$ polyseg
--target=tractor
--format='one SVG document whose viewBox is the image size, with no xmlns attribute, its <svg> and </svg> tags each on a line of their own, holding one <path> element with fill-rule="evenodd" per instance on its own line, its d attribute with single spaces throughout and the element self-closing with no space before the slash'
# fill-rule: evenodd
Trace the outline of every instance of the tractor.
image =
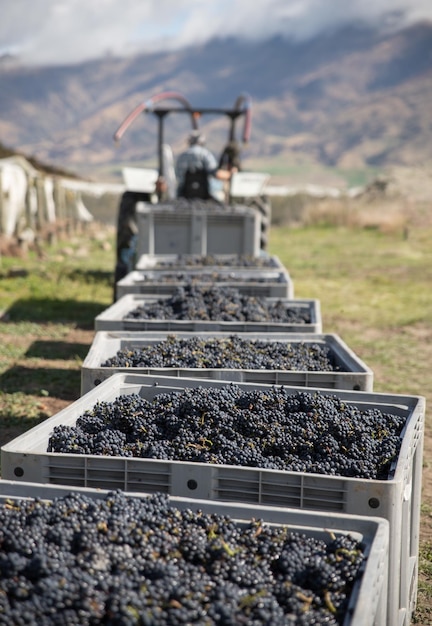
<svg viewBox="0 0 432 626">
<path fill-rule="evenodd" d="M 229 130 L 226 144 L 219 159 L 219 167 L 228 168 L 235 164 L 238 171 L 232 175 L 228 189 L 210 183 L 212 200 L 220 205 L 232 206 L 238 204 L 252 208 L 258 212 L 260 223 L 260 249 L 265 253 L 271 221 L 271 203 L 263 191 L 269 178 L 269 174 L 241 171 L 239 142 L 236 137 L 236 123 L 242 118 L 243 128 L 241 141 L 244 145 L 249 141 L 251 129 L 251 98 L 246 94 L 242 94 L 236 99 L 233 108 L 193 107 L 181 93 L 167 91 L 156 95 L 136 107 L 124 120 L 114 134 L 114 140 L 118 142 L 128 128 L 138 117 L 141 113 L 154 115 L 158 123 L 157 143 L 158 169 L 124 167 L 122 172 L 126 189 L 121 198 L 118 213 L 116 263 L 114 279 L 116 283 L 135 268 L 138 231 L 136 208 L 138 203 L 155 204 L 163 203 L 175 203 L 177 187 L 175 173 L 173 153 L 170 145 L 165 142 L 165 122 L 168 116 L 177 115 L 186 115 L 189 119 L 192 131 L 199 130 L 199 122 L 206 115 L 220 115 L 226 117 L 229 123 Z M 168 106 L 163 103 L 167 101 L 175 101 L 175 105 Z"/>
</svg>

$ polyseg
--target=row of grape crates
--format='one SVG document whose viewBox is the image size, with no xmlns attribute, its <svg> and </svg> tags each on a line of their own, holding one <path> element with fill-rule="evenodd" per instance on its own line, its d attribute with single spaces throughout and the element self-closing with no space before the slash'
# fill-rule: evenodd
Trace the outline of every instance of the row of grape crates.
<svg viewBox="0 0 432 626">
<path fill-rule="evenodd" d="M 287 341 L 287 332 L 291 343 L 299 342 L 322 343 L 328 347 L 336 367 L 337 372 L 311 372 L 240 370 L 172 368 L 164 370 L 137 368 L 136 373 L 167 375 L 182 377 L 207 378 L 236 381 L 338 389 L 373 391 L 373 373 L 348 347 L 337 335 L 323 335 L 320 303 L 316 300 L 294 300 L 294 287 L 288 271 L 277 257 L 258 257 L 246 268 L 227 255 L 214 255 L 215 264 L 197 268 L 200 256 L 188 255 L 159 255 L 141 254 L 135 271 L 118 283 L 120 301 L 96 318 L 96 336 L 94 345 L 82 367 L 82 392 L 87 391 L 110 375 L 102 365 L 104 359 L 116 350 L 127 349 L 134 350 L 168 338 L 158 331 L 175 332 L 178 337 L 187 337 L 191 334 L 222 336 L 234 332 L 253 339 L 253 333 L 266 341 Z M 172 294 L 177 285 L 184 285 L 186 279 L 199 284 L 214 281 L 235 287 L 245 294 L 264 297 L 269 304 L 277 299 L 284 299 L 288 306 L 293 306 L 309 313 L 310 323 L 304 324 L 252 323 L 188 321 L 164 321 L 128 319 L 127 312 L 136 307 L 144 307 L 152 302 L 153 294 Z M 391 596 L 399 597 L 399 602 L 394 602 L 388 618 L 402 625 L 408 624 L 415 605 L 418 571 L 417 552 L 419 525 L 420 461 L 422 454 L 423 427 L 420 420 L 419 432 L 415 438 L 420 443 L 413 446 L 417 451 L 407 457 L 411 470 L 404 484 L 404 495 L 409 505 L 398 504 L 396 517 L 404 520 L 402 526 L 411 529 L 402 531 L 401 542 L 404 546 L 411 545 L 408 568 L 404 563 L 397 575 L 389 576 L 389 587 L 392 591 Z M 392 562 L 393 569 L 399 558 L 398 547 Z M 413 488 L 416 494 L 407 498 L 407 493 Z M 113 368 L 112 372 L 123 372 L 123 368 Z M 406 564 L 406 559 L 399 560 Z"/>
<path fill-rule="evenodd" d="M 170 497 L 218 507 L 223 511 L 231 511 L 233 507 L 249 506 L 255 516 L 262 506 L 264 519 L 293 519 L 294 526 L 304 519 L 319 532 L 340 525 L 354 533 L 363 533 L 364 524 L 381 522 L 377 552 L 372 542 L 369 552 L 368 567 L 381 563 L 374 572 L 366 568 L 359 587 L 368 601 L 351 607 L 343 622 L 345 626 L 408 626 L 415 606 L 418 572 L 418 549 L 420 517 L 422 456 L 425 408 L 423 397 L 372 393 L 373 373 L 336 335 L 323 335 L 319 301 L 301 301 L 286 296 L 286 302 L 308 309 L 312 321 L 310 325 L 286 325 L 259 323 L 147 321 L 125 320 L 126 314 L 138 304 L 142 306 L 168 295 L 150 293 L 127 293 L 95 319 L 95 338 L 82 368 L 81 397 L 65 409 L 2 448 L 2 469 L 5 488 L 19 481 L 29 485 L 36 483 L 46 489 L 55 485 L 62 489 L 105 490 L 120 489 L 137 495 L 158 492 L 168 493 Z M 57 424 L 72 428 L 80 416 L 100 402 L 110 402 L 122 395 L 137 394 L 149 400 L 161 393 L 180 393 L 189 387 L 220 387 L 234 383 L 244 389 L 264 390 L 282 384 L 287 393 L 293 394 L 306 387 L 314 388 L 316 393 L 336 395 L 341 401 L 364 410 L 381 410 L 405 417 L 399 456 L 392 466 L 388 480 L 371 480 L 348 477 L 245 467 L 150 459 L 67 454 L 48 452 L 48 438 Z M 224 336 L 236 333 L 267 341 L 308 342 L 328 345 L 340 369 L 337 373 L 211 370 L 204 372 L 180 368 L 139 370 L 129 373 L 120 368 L 109 371 L 102 363 L 122 347 L 133 349 L 165 339 L 170 331 L 184 337 L 193 335 Z M 156 271 L 157 261 L 152 255 L 143 255 L 137 268 L 140 272 Z M 182 257 L 178 264 L 178 272 L 189 268 Z M 382 553 L 386 553 L 386 566 L 382 567 Z M 277 259 L 272 263 L 277 270 L 281 269 Z M 241 274 L 244 285 L 250 281 Z M 167 266 L 173 258 L 167 257 Z"/>
</svg>

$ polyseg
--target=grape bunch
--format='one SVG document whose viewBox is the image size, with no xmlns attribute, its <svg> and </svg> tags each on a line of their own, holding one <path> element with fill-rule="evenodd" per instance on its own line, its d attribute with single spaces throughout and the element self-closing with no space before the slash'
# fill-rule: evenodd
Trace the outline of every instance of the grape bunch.
<svg viewBox="0 0 432 626">
<path fill-rule="evenodd" d="M 210 266 L 219 267 L 233 267 L 256 268 L 272 268 L 276 267 L 275 260 L 270 256 L 236 255 L 189 255 L 178 254 L 175 260 L 167 259 L 161 259 L 154 265 L 154 269 L 177 268 L 182 266 L 187 267 L 206 267 Z"/>
<path fill-rule="evenodd" d="M 140 498 L 131 497 L 117 490 L 95 500 L 81 493 L 71 493 L 48 502 L 40 499 L 10 500 L 0 506 L 0 624 L 11 626 L 133 626 L 187 624 L 235 626 L 239 625 L 306 626 L 321 624 L 336 626 L 343 623 L 354 584 L 361 581 L 366 560 L 364 545 L 349 534 L 326 534 L 320 529 L 307 535 L 280 525 L 269 525 L 257 518 L 239 523 L 228 515 L 174 507 L 165 495 L 159 493 Z"/>
<path fill-rule="evenodd" d="M 190 338 L 181 338 L 169 334 L 166 339 L 155 344 L 136 348 L 121 348 L 114 356 L 107 359 L 102 363 L 102 367 L 124 367 L 139 368 L 158 367 L 162 368 L 249 369 L 307 371 L 334 371 L 339 370 L 328 346 L 319 343 L 270 341 L 246 339 L 238 335 L 221 338 L 204 339 L 197 336 Z"/>
<path fill-rule="evenodd" d="M 222 286 L 203 286 L 188 284 L 179 288 L 170 296 L 158 299 L 154 302 L 145 303 L 136 307 L 125 315 L 123 319 L 142 319 L 227 321 L 265 322 L 306 324 L 311 322 L 311 317 L 309 309 L 287 303 L 280 299 L 268 302 L 266 298 L 245 295 L 240 293 L 238 289 Z"/>
<path fill-rule="evenodd" d="M 335 395 L 320 392 L 300 391 L 290 394 L 282 387 L 271 387 L 266 390 L 246 391 L 232 383 L 218 387 L 190 387 L 178 392 L 162 392 L 149 401 L 137 394 L 119 396 L 110 402 L 98 402 L 79 416 L 74 426 L 62 425 L 55 426 L 48 440 L 48 452 L 146 458 L 229 465 L 372 479 L 388 479 L 392 463 L 397 459 L 401 443 L 400 435 L 405 423 L 405 417 L 382 412 L 377 408 L 362 409 L 342 401 Z"/>
</svg>

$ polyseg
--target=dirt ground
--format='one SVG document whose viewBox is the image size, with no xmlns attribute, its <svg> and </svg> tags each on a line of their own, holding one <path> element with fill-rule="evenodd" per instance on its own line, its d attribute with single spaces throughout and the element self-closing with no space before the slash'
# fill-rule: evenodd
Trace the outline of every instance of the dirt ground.
<svg viewBox="0 0 432 626">
<path fill-rule="evenodd" d="M 72 402 L 79 397 L 80 389 L 77 387 L 74 397 L 58 397 L 51 395 L 41 397 L 38 406 L 39 410 L 48 416 L 54 415 L 66 407 Z M 95 334 L 93 330 L 85 330 L 77 328 L 71 330 L 64 341 L 73 345 L 86 345 L 89 349 Z M 23 433 L 23 425 L 21 424 L 2 424 L 0 434 L 0 445 L 3 445 Z M 50 362 L 46 360 L 46 367 L 50 367 Z M 25 392 L 25 382 L 22 387 Z M 58 362 L 55 364 L 58 366 Z"/>
</svg>

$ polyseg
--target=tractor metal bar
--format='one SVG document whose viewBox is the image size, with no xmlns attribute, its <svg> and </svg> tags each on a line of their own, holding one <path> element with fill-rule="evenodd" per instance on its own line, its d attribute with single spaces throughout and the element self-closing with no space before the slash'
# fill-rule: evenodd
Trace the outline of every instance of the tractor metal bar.
<svg viewBox="0 0 432 626">
<path fill-rule="evenodd" d="M 178 107 L 158 107 L 151 109 L 146 109 L 142 112 L 156 114 L 163 113 L 167 114 L 172 112 L 177 113 L 185 113 L 194 115 L 196 114 L 200 115 L 209 114 L 223 114 L 227 116 L 232 118 L 236 118 L 242 115 L 246 115 L 246 110 L 242 110 L 215 108 L 196 108 L 186 109 Z"/>
</svg>

